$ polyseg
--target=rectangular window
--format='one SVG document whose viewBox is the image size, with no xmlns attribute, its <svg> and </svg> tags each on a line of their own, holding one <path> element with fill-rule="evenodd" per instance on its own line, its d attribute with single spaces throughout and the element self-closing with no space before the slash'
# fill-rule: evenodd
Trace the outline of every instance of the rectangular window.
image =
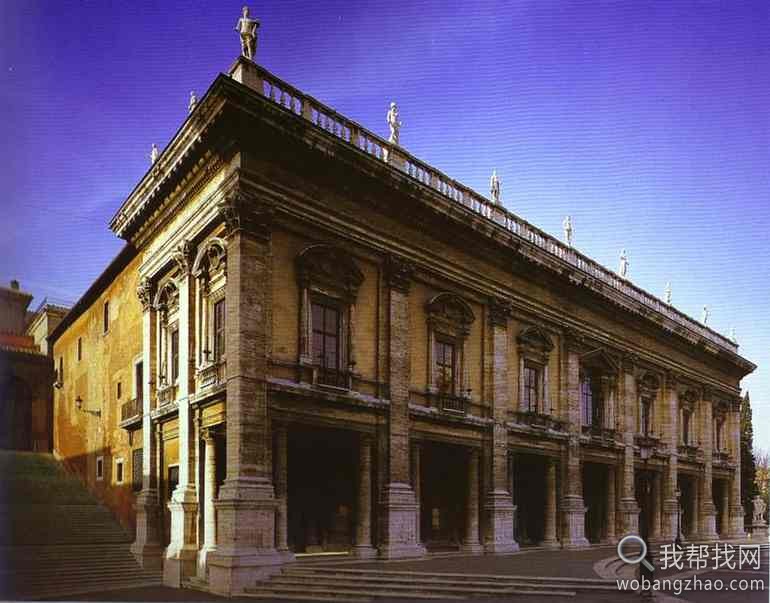
<svg viewBox="0 0 770 603">
<path fill-rule="evenodd" d="M 140 403 L 143 399 L 143 362 L 142 361 L 135 363 L 135 386 L 136 398 Z"/>
<path fill-rule="evenodd" d="M 440 393 L 454 395 L 455 391 L 455 346 L 451 343 L 437 339 L 435 344 L 434 359 L 435 386 Z"/>
<path fill-rule="evenodd" d="M 96 479 L 99 481 L 103 480 L 104 476 L 104 471 L 103 473 L 104 465 L 104 461 L 103 456 L 98 456 L 96 459 Z"/>
<path fill-rule="evenodd" d="M 118 484 L 122 484 L 124 479 L 124 462 L 122 458 L 116 459 L 115 472 L 115 482 Z"/>
<path fill-rule="evenodd" d="M 109 327 L 109 301 L 105 301 L 103 308 L 103 332 L 107 334 Z"/>
<path fill-rule="evenodd" d="M 582 416 L 583 424 L 588 426 L 592 425 L 592 421 L 594 413 L 593 409 L 594 405 L 592 382 L 590 374 L 585 373 L 582 377 L 581 382 L 581 398 Z"/>
<path fill-rule="evenodd" d="M 524 381 L 524 386 L 523 390 L 524 394 L 524 406 L 528 412 L 538 412 L 539 392 L 539 371 L 534 367 L 525 365 L 523 377 Z"/>
<path fill-rule="evenodd" d="M 652 419 L 651 415 L 652 409 L 652 401 L 648 398 L 643 398 L 641 406 L 641 431 L 644 436 L 650 436 L 652 429 Z"/>
<path fill-rule="evenodd" d="M 216 302 L 213 306 L 213 333 L 214 357 L 215 361 L 219 361 L 223 359 L 225 354 L 225 344 L 226 340 L 225 335 L 225 300 L 223 299 Z"/>
<path fill-rule="evenodd" d="M 122 386 L 121 382 L 117 382 L 116 395 L 118 400 L 119 399 L 121 398 L 122 390 Z"/>
<path fill-rule="evenodd" d="M 143 451 L 141 448 L 133 450 L 132 455 L 132 489 L 135 493 L 142 489 L 143 461 Z"/>
<path fill-rule="evenodd" d="M 171 340 L 170 344 L 171 358 L 171 380 L 173 384 L 177 381 L 179 374 L 179 333 L 178 329 L 171 332 Z"/>
<path fill-rule="evenodd" d="M 682 415 L 682 438 L 684 445 L 690 445 L 690 429 L 691 411 L 685 410 Z"/>
<path fill-rule="evenodd" d="M 63 360 L 63 356 L 60 356 L 59 361 L 57 375 L 57 381 L 61 384 L 63 383 L 64 373 Z"/>
<path fill-rule="evenodd" d="M 169 466 L 168 469 L 167 488 L 166 497 L 169 501 L 173 492 L 176 488 L 178 484 L 179 480 L 179 467 L 175 465 L 173 466 Z"/>
<path fill-rule="evenodd" d="M 77 341 L 77 360 L 78 362 L 82 360 L 82 338 L 79 337 Z"/>
<path fill-rule="evenodd" d="M 340 313 L 338 309 L 328 305 L 317 303 L 312 303 L 313 356 L 322 369 L 336 371 L 340 369 L 339 347 L 340 333 Z"/>
</svg>

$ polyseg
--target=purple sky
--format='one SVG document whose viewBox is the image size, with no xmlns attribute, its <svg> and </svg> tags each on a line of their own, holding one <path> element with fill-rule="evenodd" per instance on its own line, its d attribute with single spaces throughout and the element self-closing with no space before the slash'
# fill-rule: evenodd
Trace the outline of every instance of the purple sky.
<svg viewBox="0 0 770 603">
<path fill-rule="evenodd" d="M 630 276 L 637 284 L 660 296 L 670 279 L 676 307 L 698 318 L 703 304 L 711 306 L 711 326 L 725 334 L 735 326 L 743 354 L 760 366 L 744 383 L 753 398 L 756 444 L 770 450 L 770 269 L 770 5 L 766 2 L 523 2 L 310 2 L 283 0 L 251 6 L 262 23 L 258 61 L 283 78 L 383 136 L 388 102 L 398 100 L 404 125 L 400 141 L 410 152 L 484 194 L 492 168 L 499 170 L 505 206 L 557 236 L 564 214 L 572 214 L 578 248 L 614 270 L 621 247 L 630 251 Z M 107 228 L 107 221 L 147 168 L 151 142 L 163 147 L 184 119 L 189 91 L 202 94 L 219 71 L 226 70 L 240 50 L 234 27 L 243 2 L 44 2 L 5 0 L 0 3 L 0 161 L 2 232 L 0 236 L 0 282 L 18 278 L 33 295 L 78 298 L 122 245 Z"/>
</svg>

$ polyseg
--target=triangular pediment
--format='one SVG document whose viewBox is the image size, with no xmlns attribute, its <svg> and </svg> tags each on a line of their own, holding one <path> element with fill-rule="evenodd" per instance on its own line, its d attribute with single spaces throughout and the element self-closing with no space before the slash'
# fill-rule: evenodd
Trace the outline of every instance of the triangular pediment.
<svg viewBox="0 0 770 603">
<path fill-rule="evenodd" d="M 583 366 L 599 369 L 604 372 L 609 373 L 615 373 L 618 369 L 618 364 L 616 360 L 602 348 L 599 348 L 581 355 L 580 360 Z"/>
<path fill-rule="evenodd" d="M 520 345 L 542 350 L 548 352 L 554 348 L 553 343 L 547 333 L 540 327 L 536 325 L 534 325 L 523 328 L 517 336 L 517 341 Z"/>
</svg>

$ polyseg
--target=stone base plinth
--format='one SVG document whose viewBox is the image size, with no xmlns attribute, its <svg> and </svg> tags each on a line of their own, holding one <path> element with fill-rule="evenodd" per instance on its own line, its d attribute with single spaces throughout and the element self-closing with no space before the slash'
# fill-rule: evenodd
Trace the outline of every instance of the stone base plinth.
<svg viewBox="0 0 770 603">
<path fill-rule="evenodd" d="M 159 518 L 160 509 L 157 503 L 157 491 L 153 489 L 146 489 L 139 493 L 134 507 L 136 511 L 136 535 L 130 549 L 139 564 L 143 569 L 152 570 L 160 570 L 163 564 L 164 548 L 160 542 L 160 529 Z"/>
<path fill-rule="evenodd" d="M 479 543 L 463 543 L 460 547 L 461 552 L 469 554 L 480 554 L 484 552 L 484 547 Z"/>
<path fill-rule="evenodd" d="M 665 541 L 672 542 L 674 541 L 678 533 L 679 511 L 679 505 L 677 499 L 668 499 L 663 501 L 663 511 L 661 519 L 661 539 Z"/>
<path fill-rule="evenodd" d="M 745 515 L 744 516 L 745 511 L 741 505 L 731 505 L 729 511 L 729 537 L 737 539 L 746 537 L 746 532 L 744 527 Z"/>
<path fill-rule="evenodd" d="M 360 559 L 369 559 L 377 557 L 378 552 L 376 548 L 372 546 L 365 545 L 361 546 L 356 545 L 352 547 L 351 554 L 354 557 Z"/>
<path fill-rule="evenodd" d="M 487 518 L 484 542 L 484 550 L 488 553 L 505 553 L 519 551 L 519 546 L 513 537 L 513 520 L 514 508 L 509 491 L 498 490 L 488 493 L 484 506 L 484 511 Z"/>
<path fill-rule="evenodd" d="M 701 522 L 699 535 L 699 539 L 709 541 L 718 539 L 719 537 L 716 530 L 716 510 L 713 504 L 704 504 L 701 509 Z"/>
<path fill-rule="evenodd" d="M 635 498 L 625 498 L 620 501 L 617 512 L 619 512 L 622 529 L 622 536 L 630 534 L 639 534 L 639 518 L 640 508 Z"/>
<path fill-rule="evenodd" d="M 424 546 L 417 541 L 417 511 L 419 507 L 415 497 L 414 492 L 409 484 L 401 483 L 390 483 L 385 486 L 380 503 L 381 524 L 381 543 L 379 547 L 380 557 L 387 559 L 418 557 L 425 555 L 426 551 Z"/>
<path fill-rule="evenodd" d="M 197 550 L 188 548 L 174 551 L 170 557 L 168 552 L 163 564 L 163 585 L 168 587 L 177 588 L 181 588 L 183 581 L 192 576 L 196 576 L 198 572 L 197 563 Z"/>
<path fill-rule="evenodd" d="M 257 581 L 264 580 L 280 572 L 285 559 L 277 551 L 267 552 L 260 552 L 254 549 L 253 554 L 243 549 L 237 554 L 223 554 L 218 550 L 208 555 L 209 579 L 209 587 L 212 593 L 227 596 L 231 596 L 243 593 L 246 588 L 254 587 Z"/>
<path fill-rule="evenodd" d="M 755 541 L 759 543 L 766 543 L 769 538 L 768 524 L 764 522 L 760 524 L 755 524 L 749 527 L 749 532 L 751 540 Z"/>
<path fill-rule="evenodd" d="M 585 514 L 587 509 L 584 504 L 582 496 L 569 495 L 564 497 L 562 506 L 564 514 L 564 527 L 562 543 L 562 547 L 566 549 L 574 549 L 588 547 L 590 543 L 585 536 Z"/>
</svg>

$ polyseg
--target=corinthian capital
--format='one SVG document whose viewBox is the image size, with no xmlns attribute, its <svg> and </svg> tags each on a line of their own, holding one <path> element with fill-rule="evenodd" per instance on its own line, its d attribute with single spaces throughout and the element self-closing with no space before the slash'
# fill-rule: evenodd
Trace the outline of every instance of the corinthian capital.
<svg viewBox="0 0 770 603">
<path fill-rule="evenodd" d="M 414 273 L 414 265 L 406 259 L 393 255 L 388 255 L 385 265 L 385 277 L 387 285 L 391 288 L 404 293 L 408 293 L 411 279 Z"/>
<path fill-rule="evenodd" d="M 507 327 L 508 321 L 512 313 L 512 305 L 509 300 L 495 297 L 490 297 L 489 302 L 489 318 L 491 326 L 496 327 Z"/>
<path fill-rule="evenodd" d="M 152 304 L 152 284 L 149 278 L 143 277 L 137 286 L 136 294 L 142 306 L 143 311 L 148 311 Z"/>
<path fill-rule="evenodd" d="M 189 240 L 183 239 L 177 246 L 172 253 L 172 258 L 178 269 L 183 274 L 188 274 L 191 270 L 193 258 L 192 256 L 193 252 L 193 247 Z"/>
<path fill-rule="evenodd" d="M 244 232 L 266 240 L 270 238 L 273 214 L 272 208 L 247 195 L 239 188 L 228 193 L 225 198 L 218 205 L 218 212 L 226 227 L 226 238 L 240 232 Z"/>
</svg>

